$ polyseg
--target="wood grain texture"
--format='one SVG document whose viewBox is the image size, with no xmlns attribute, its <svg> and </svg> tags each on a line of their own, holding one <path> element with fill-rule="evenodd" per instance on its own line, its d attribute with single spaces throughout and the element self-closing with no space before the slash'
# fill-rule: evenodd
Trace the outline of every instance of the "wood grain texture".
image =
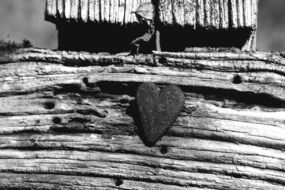
<svg viewBox="0 0 285 190">
<path fill-rule="evenodd" d="M 34 49 L 22 49 L 1 59 L 0 72 L 0 188 L 57 189 L 201 189 L 284 189 L 285 181 L 285 97 L 284 93 L 285 59 L 283 53 L 241 52 L 200 52 L 178 53 L 156 52 L 152 55 L 128 56 L 121 54 L 117 55 L 95 54 Z M 145 147 L 138 135 L 138 129 L 134 95 L 137 87 L 143 82 L 154 82 L 162 86 L 169 84 L 178 84 L 185 93 L 186 103 L 181 114 L 169 132 L 152 148 Z"/>
<path fill-rule="evenodd" d="M 257 10 L 258 0 L 172 0 L 160 0 L 159 6 L 160 16 L 160 23 L 167 25 L 172 25 L 189 26 L 196 28 L 197 26 L 210 29 L 215 29 L 219 28 L 223 29 L 234 28 L 244 28 L 246 27 L 254 29 L 256 28 L 257 18 Z M 46 13 L 46 19 L 55 23 L 59 20 L 63 19 L 70 20 L 68 19 L 74 20 L 77 22 L 105 22 L 115 24 L 128 24 L 137 22 L 135 16 L 130 13 L 137 9 L 141 3 L 151 2 L 151 0 L 72 0 L 67 0 L 63 2 L 63 0 L 47 0 Z"/>
<path fill-rule="evenodd" d="M 156 23 L 158 31 L 157 33 L 161 34 L 162 44 L 169 38 L 177 34 L 183 34 L 184 41 L 179 44 L 185 43 L 188 47 L 199 46 L 208 47 L 237 47 L 245 51 L 256 51 L 256 40 L 258 4 L 258 0 L 160 0 L 157 6 L 157 16 L 153 15 L 157 19 Z M 139 24 L 134 12 L 143 3 L 151 3 L 151 0 L 56 0 L 46 0 L 46 20 L 50 21 L 56 24 L 59 30 L 59 47 L 71 46 L 70 39 L 66 42 L 61 40 L 63 36 L 79 36 L 84 39 L 88 34 L 87 42 L 90 39 L 97 41 L 95 37 L 98 36 L 109 39 L 107 33 L 110 32 L 108 26 L 113 26 L 117 30 L 112 32 L 118 33 L 118 38 L 123 39 L 124 37 L 119 35 L 129 34 L 130 32 L 126 32 L 126 28 L 132 29 L 136 33 L 144 28 L 141 22 Z M 93 44 L 83 43 L 76 43 L 83 48 L 64 48 L 64 50 L 76 50 L 81 49 L 88 51 Z M 98 23 L 102 24 L 102 28 L 106 27 L 106 32 L 99 33 L 98 35 L 92 35 L 97 32 Z M 73 26 L 70 30 L 65 31 L 64 27 Z M 168 51 L 178 51 L 169 47 Z M 123 44 L 114 40 L 111 43 Z M 137 37 L 136 34 L 132 39 L 128 39 L 129 42 Z M 89 26 L 85 30 L 81 26 Z M 173 35 L 170 31 L 176 31 Z M 200 31 L 203 35 L 197 35 Z M 195 40 L 196 34 L 199 39 Z M 126 49 L 121 51 L 127 51 Z M 82 28 L 82 30 L 77 29 Z"/>
</svg>

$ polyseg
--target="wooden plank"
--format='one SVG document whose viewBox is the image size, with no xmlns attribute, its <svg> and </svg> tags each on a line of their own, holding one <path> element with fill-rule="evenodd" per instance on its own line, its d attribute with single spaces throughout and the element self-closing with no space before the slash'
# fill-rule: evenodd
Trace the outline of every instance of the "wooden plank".
<svg viewBox="0 0 285 190">
<path fill-rule="evenodd" d="M 92 22 L 94 22 L 96 21 L 95 17 L 96 19 L 95 14 L 95 5 L 96 7 L 95 2 L 97 2 L 97 0 L 89 0 L 89 2 L 88 9 L 89 7 L 88 14 L 88 20 Z"/>
<path fill-rule="evenodd" d="M 237 3 L 237 8 L 238 12 L 237 10 L 238 14 L 237 17 L 238 21 L 237 19 L 238 25 L 241 29 L 242 28 L 244 27 L 244 9 L 243 0 L 238 0 Z"/>
<path fill-rule="evenodd" d="M 220 14 L 219 1 L 221 0 L 211 0 L 211 6 L 210 10 L 211 18 L 211 26 L 216 29 L 218 29 L 220 24 L 219 21 L 220 23 L 220 16 L 221 12 Z"/>
<path fill-rule="evenodd" d="M 252 24 L 255 29 L 257 27 L 257 23 L 258 11 L 258 1 L 260 0 L 252 0 Z"/>
<path fill-rule="evenodd" d="M 117 25 L 118 21 L 119 15 L 118 17 L 119 11 L 119 0 L 114 0 L 113 3 L 113 8 L 114 14 L 113 15 L 114 19 L 113 17 L 114 21 L 114 23 L 116 23 Z"/>
<path fill-rule="evenodd" d="M 197 10 L 196 14 L 197 16 L 196 15 L 197 20 L 197 24 L 199 27 L 203 27 L 205 22 L 205 13 L 203 0 L 198 0 L 196 1 L 197 3 L 197 8 L 196 12 Z"/>
<path fill-rule="evenodd" d="M 124 16 L 126 0 L 117 0 L 119 1 L 119 5 L 118 18 L 118 23 L 120 24 L 124 24 Z"/>
<path fill-rule="evenodd" d="M 65 0 L 64 11 L 64 13 L 65 19 L 69 20 L 71 17 L 71 9 L 72 3 L 71 5 L 71 0 Z"/>
<path fill-rule="evenodd" d="M 211 27 L 211 11 L 210 11 L 212 3 L 211 5 L 211 1 L 213 0 L 206 0 L 204 1 L 204 5 L 205 21 L 205 28 Z"/>
<path fill-rule="evenodd" d="M 131 11 L 132 6 L 131 8 L 132 2 L 132 0 L 125 0 L 125 8 L 124 13 L 125 11 L 124 19 L 124 23 L 129 24 L 131 21 L 131 13 L 130 15 Z"/>
<path fill-rule="evenodd" d="M 1 116 L 5 116 L 0 119 L 0 135 L 5 135 L 29 132 L 33 131 L 39 133 L 53 132 L 72 133 L 88 133 L 109 134 L 131 136 L 136 136 L 132 116 L 124 114 L 126 111 L 126 105 L 130 105 L 135 98 L 127 95 L 110 98 L 96 97 L 91 97 L 87 98 L 80 94 L 76 97 L 71 94 L 62 93 L 58 95 L 52 95 L 52 92 L 47 91 L 46 94 L 18 95 L 3 97 L 0 100 L 2 106 L 0 112 Z M 209 100 L 201 94 L 197 99 L 194 93 L 185 92 L 187 105 L 169 132 L 167 136 L 178 137 L 185 137 L 197 136 L 205 138 L 210 138 L 214 136 L 219 139 L 232 142 L 276 149 L 284 148 L 285 144 L 284 108 L 259 110 L 243 107 L 235 108 L 234 105 L 239 103 L 233 101 L 226 104 L 213 100 Z M 125 102 L 125 104 L 116 103 L 116 99 Z M 77 101 L 80 97 L 84 104 Z M 266 128 L 269 130 L 260 130 L 260 128 Z M 54 107 L 47 107 L 53 103 Z M 187 111 L 192 108 L 196 111 Z M 200 128 L 196 128 L 197 124 L 199 124 Z M 86 94 L 88 91 L 81 90 Z M 17 109 L 15 105 L 20 108 Z"/>
<path fill-rule="evenodd" d="M 102 14 L 103 21 L 108 22 L 110 22 L 109 17 L 110 19 L 110 13 L 109 9 L 110 11 L 109 7 L 110 3 L 108 2 L 111 0 L 104 0 L 104 8 L 103 6 L 104 11 L 102 12 L 103 16 Z"/>
<path fill-rule="evenodd" d="M 70 19 L 77 21 L 78 20 L 79 12 L 80 9 L 79 8 L 80 3 L 79 0 L 71 0 L 71 12 Z"/>
<path fill-rule="evenodd" d="M 80 0 L 80 12 L 81 20 L 84 22 L 88 22 L 88 13 L 89 5 L 88 0 Z"/>
<path fill-rule="evenodd" d="M 26 173 L 28 174 L 10 174 L 4 173 L 0 174 L 1 186 L 5 189 L 11 188 L 14 189 L 25 189 L 23 188 L 29 189 L 37 187 L 41 187 L 44 189 L 52 190 L 53 189 L 66 189 L 68 186 L 68 189 L 82 189 L 86 190 L 86 189 L 90 190 L 94 189 L 98 190 L 105 189 L 115 189 L 122 188 L 130 190 L 134 190 L 134 187 L 139 190 L 143 190 L 146 188 L 153 189 L 157 189 L 158 183 L 140 182 L 132 180 L 128 180 L 119 178 L 108 178 L 92 176 L 93 177 L 83 176 L 70 175 L 42 174 L 37 174 L 37 175 Z M 189 189 L 173 185 L 159 184 L 159 187 L 166 190 L 171 190 L 175 189 L 180 190 L 184 190 Z M 194 190 L 198 190 L 201 188 L 194 187 L 190 188 Z"/>
<path fill-rule="evenodd" d="M 57 12 L 58 16 L 62 19 L 64 18 L 64 0 L 57 0 Z"/>
<path fill-rule="evenodd" d="M 139 0 L 133 0 L 131 3 L 130 13 L 129 12 L 130 16 L 130 23 L 136 22 L 137 20 L 135 14 L 131 14 L 132 12 L 136 11 L 140 4 Z"/>
<path fill-rule="evenodd" d="M 114 8 L 115 10 L 114 2 L 116 1 L 113 0 L 111 1 L 109 1 L 109 22 L 112 23 L 116 23 L 115 19 L 115 15 Z"/>
<path fill-rule="evenodd" d="M 219 4 L 220 10 L 220 28 L 223 29 L 227 29 L 229 25 L 228 26 L 229 20 L 229 16 L 228 7 L 229 9 L 228 4 L 228 0 L 221 0 L 219 2 L 221 3 Z"/>
<path fill-rule="evenodd" d="M 245 15 L 244 13 L 245 17 L 244 19 L 245 21 L 245 26 L 248 27 L 252 26 L 252 1 L 250 0 L 244 0 L 244 7 Z"/>
<path fill-rule="evenodd" d="M 172 24 L 184 25 L 184 0 L 174 0 L 176 1 L 171 1 L 172 3 L 172 8 L 173 20 L 174 18 L 173 22 L 175 22 Z"/>
<path fill-rule="evenodd" d="M 237 0 L 229 0 L 230 2 L 230 9 L 229 7 L 230 15 L 230 26 L 233 28 L 237 28 L 238 26 L 238 19 L 237 21 L 238 17 L 237 4 Z"/>
<path fill-rule="evenodd" d="M 184 14 L 185 21 L 185 25 L 189 25 L 193 27 L 194 28 L 196 28 L 196 8 L 197 10 L 196 0 L 195 1 L 191 0 L 184 0 L 184 5 L 185 9 Z"/>
<path fill-rule="evenodd" d="M 57 7 L 56 0 L 47 0 L 46 3 L 46 16 L 51 19 L 55 19 L 56 17 Z"/>
<path fill-rule="evenodd" d="M 163 24 L 168 25 L 172 25 L 173 23 L 174 18 L 172 12 L 173 12 L 173 8 L 174 8 L 172 4 L 171 5 L 171 1 L 165 0 L 160 0 L 160 5 L 159 3 L 160 7 L 159 6 L 160 14 L 160 19 Z"/>
</svg>

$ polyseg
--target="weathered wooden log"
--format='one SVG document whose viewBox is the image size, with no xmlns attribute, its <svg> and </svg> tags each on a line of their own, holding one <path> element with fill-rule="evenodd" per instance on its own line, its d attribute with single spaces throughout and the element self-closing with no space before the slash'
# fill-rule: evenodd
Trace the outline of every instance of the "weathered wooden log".
<svg viewBox="0 0 285 190">
<path fill-rule="evenodd" d="M 211 52 L 202 52 L 176 53 L 156 52 L 152 55 L 142 55 L 135 57 L 124 55 L 95 54 L 34 49 L 24 49 L 0 58 L 0 187 L 6 189 L 179 189 L 284 189 L 285 183 L 285 103 L 285 59 L 283 53 Z M 169 84 L 178 84 L 185 93 L 186 103 L 182 112 L 170 131 L 152 148 L 147 148 L 140 139 L 138 131 L 138 118 L 134 97 L 137 86 L 143 82 L 154 82 L 162 86 Z"/>
</svg>

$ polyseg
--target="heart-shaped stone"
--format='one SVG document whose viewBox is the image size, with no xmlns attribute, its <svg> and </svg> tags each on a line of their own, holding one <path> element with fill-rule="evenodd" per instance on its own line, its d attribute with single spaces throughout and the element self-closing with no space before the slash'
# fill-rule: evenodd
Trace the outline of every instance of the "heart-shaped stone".
<svg viewBox="0 0 285 190">
<path fill-rule="evenodd" d="M 152 83 L 144 83 L 138 88 L 137 95 L 137 102 L 138 110 L 140 115 L 142 138 L 146 146 L 153 146 L 169 129 L 175 121 L 179 115 L 185 103 L 185 98 L 183 93 L 181 89 L 174 85 L 170 85 L 166 87 L 161 91 L 158 86 Z"/>
</svg>

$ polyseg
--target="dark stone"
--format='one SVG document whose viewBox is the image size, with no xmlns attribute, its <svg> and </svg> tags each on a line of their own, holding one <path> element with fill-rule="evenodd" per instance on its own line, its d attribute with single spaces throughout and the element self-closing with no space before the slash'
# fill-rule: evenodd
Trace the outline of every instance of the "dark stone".
<svg viewBox="0 0 285 190">
<path fill-rule="evenodd" d="M 141 125 L 140 125 L 142 133 L 142 139 L 146 146 L 153 146 L 169 129 L 175 121 L 179 115 L 185 103 L 185 98 L 183 93 L 181 89 L 175 85 L 171 85 L 166 87 L 161 91 L 158 86 L 152 83 L 144 83 L 138 88 L 137 95 L 137 105 L 140 116 Z"/>
</svg>

